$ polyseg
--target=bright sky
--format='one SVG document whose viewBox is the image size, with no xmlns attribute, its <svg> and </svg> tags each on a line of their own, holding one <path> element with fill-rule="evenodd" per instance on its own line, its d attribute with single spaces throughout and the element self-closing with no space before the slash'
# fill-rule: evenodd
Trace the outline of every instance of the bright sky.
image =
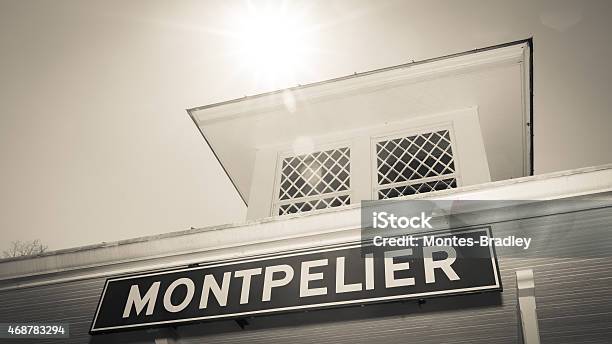
<svg viewBox="0 0 612 344">
<path fill-rule="evenodd" d="M 568 165 L 552 160 L 535 168 L 545 172 L 559 168 L 604 162 L 609 141 L 591 133 L 601 129 L 596 123 L 609 115 L 610 98 L 601 94 L 601 86 L 611 85 L 609 35 L 610 2 L 534 1 L 377 1 L 337 0 L 290 2 L 203 1 L 127 0 L 65 1 L 0 0 L 0 250 L 5 249 L 10 241 L 39 239 L 56 249 L 244 220 L 245 208 L 184 109 L 295 85 L 535 36 L 536 56 L 548 62 L 536 67 L 538 116 L 551 125 L 540 126 L 543 137 L 580 135 L 596 137 L 587 146 L 596 153 L 590 160 L 584 157 L 583 150 L 560 139 L 538 143 L 538 147 L 563 149 L 576 160 Z M 572 122 L 587 103 L 594 120 L 577 125 Z M 575 103 L 559 102 L 586 88 L 592 89 Z"/>
</svg>

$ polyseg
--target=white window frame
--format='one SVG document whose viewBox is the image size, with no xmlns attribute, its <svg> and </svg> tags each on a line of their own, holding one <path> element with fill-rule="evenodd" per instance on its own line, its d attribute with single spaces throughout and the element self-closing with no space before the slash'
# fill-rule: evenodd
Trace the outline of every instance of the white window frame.
<svg viewBox="0 0 612 344">
<path fill-rule="evenodd" d="M 293 149 L 285 149 L 277 153 L 275 172 L 274 188 L 273 192 L 272 203 L 270 207 L 270 216 L 287 216 L 303 214 L 310 214 L 335 208 L 340 208 L 347 205 L 335 207 L 331 207 L 320 209 L 316 209 L 303 212 L 279 215 L 280 206 L 283 205 L 303 201 L 309 201 L 329 198 L 337 196 L 348 195 L 349 199 L 348 205 L 353 202 L 354 181 L 352 172 L 353 168 L 353 160 L 354 152 L 351 141 L 344 140 L 331 143 L 315 144 L 310 152 L 296 154 Z M 340 191 L 285 200 L 280 200 L 280 194 L 282 167 L 282 163 L 284 159 L 302 155 L 311 154 L 319 152 L 337 149 L 348 148 L 349 154 L 349 186 L 348 190 Z"/>
<path fill-rule="evenodd" d="M 457 187 L 480 184 L 491 181 L 484 146 L 481 138 L 477 107 L 467 107 L 437 114 L 430 114 L 401 121 L 384 123 L 379 125 L 326 134 L 319 136 L 308 136 L 310 149 L 297 153 L 295 148 L 292 142 L 257 147 L 257 182 L 252 184 L 258 187 L 256 193 L 260 202 L 249 206 L 253 218 L 288 216 L 334 211 L 358 203 L 363 200 L 378 200 L 378 188 L 376 157 L 376 141 L 426 133 L 439 130 L 449 130 L 455 168 L 455 176 Z M 278 216 L 281 166 L 283 159 L 292 156 L 339 148 L 346 147 L 350 149 L 350 188 L 346 191 L 351 199 L 346 205 Z M 431 193 L 441 193 L 445 191 L 432 191 L 427 193 L 398 197 L 398 199 L 419 197 Z M 332 197 L 338 194 L 328 193 L 325 197 Z M 389 183 L 384 188 L 394 185 Z M 305 197 L 305 201 L 311 200 Z"/>
<path fill-rule="evenodd" d="M 373 135 L 371 138 L 370 154 L 371 178 L 371 194 L 372 200 L 379 200 L 378 193 L 381 189 L 384 189 L 428 182 L 433 181 L 455 178 L 457 187 L 462 186 L 462 178 L 460 166 L 460 160 L 456 143 L 455 133 L 452 121 L 438 124 L 416 128 L 411 128 L 393 131 L 394 132 L 378 135 Z M 381 185 L 378 184 L 378 171 L 376 145 L 380 142 L 402 138 L 434 132 L 442 130 L 448 130 L 451 142 L 451 147 L 455 173 L 445 175 L 429 177 L 416 180 L 399 182 Z"/>
</svg>

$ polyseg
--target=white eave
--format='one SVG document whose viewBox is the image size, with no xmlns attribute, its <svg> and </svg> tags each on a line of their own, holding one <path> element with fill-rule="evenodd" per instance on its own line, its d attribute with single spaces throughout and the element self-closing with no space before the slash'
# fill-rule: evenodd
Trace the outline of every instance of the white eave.
<svg viewBox="0 0 612 344">
<path fill-rule="evenodd" d="M 257 147 L 272 146 L 292 142 L 299 137 L 314 137 L 323 136 L 335 131 L 351 130 L 477 106 L 480 113 L 485 143 L 500 138 L 505 142 L 496 142 L 488 149 L 501 151 L 491 153 L 489 160 L 504 156 L 513 161 L 492 171 L 493 181 L 529 175 L 530 169 L 530 139 L 528 129 L 531 115 L 529 73 L 530 40 L 527 40 L 391 67 L 277 91 L 194 108 L 187 110 L 193 120 L 245 202 L 249 199 L 250 185 Z"/>
<path fill-rule="evenodd" d="M 337 244 L 358 240 L 360 233 L 360 205 L 334 208 L 317 213 L 271 218 L 240 224 L 197 229 L 51 252 L 36 256 L 0 260 L 0 290 L 139 272 L 238 259 L 251 256 Z M 588 195 L 593 198 L 602 197 L 608 199 L 610 194 L 603 194 L 612 191 L 612 164 L 527 177 L 420 195 L 422 199 L 444 200 L 534 200 L 557 199 Z M 418 197 L 407 197 L 404 199 L 413 199 Z"/>
</svg>

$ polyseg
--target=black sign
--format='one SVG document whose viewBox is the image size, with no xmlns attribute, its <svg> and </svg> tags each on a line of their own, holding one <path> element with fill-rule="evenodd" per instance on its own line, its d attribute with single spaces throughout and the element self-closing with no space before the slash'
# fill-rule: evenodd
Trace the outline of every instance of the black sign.
<svg viewBox="0 0 612 344">
<path fill-rule="evenodd" d="M 493 247 L 476 245 L 470 246 L 424 246 L 422 239 L 419 245 L 407 247 L 371 247 L 365 254 L 360 244 L 338 247 L 190 268 L 107 279 L 90 333 L 182 323 L 225 318 L 236 318 L 261 314 L 388 301 L 411 298 L 424 298 L 438 295 L 501 290 L 499 274 Z M 470 239 L 461 241 L 477 241 L 482 236 L 491 237 L 489 227 L 435 234 L 436 238 L 452 237 Z"/>
</svg>

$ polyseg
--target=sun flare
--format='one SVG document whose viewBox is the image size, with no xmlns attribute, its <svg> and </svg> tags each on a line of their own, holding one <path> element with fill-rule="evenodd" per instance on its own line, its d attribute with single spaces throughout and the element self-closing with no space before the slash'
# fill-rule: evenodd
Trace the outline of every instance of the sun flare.
<svg viewBox="0 0 612 344">
<path fill-rule="evenodd" d="M 248 9 L 234 18 L 234 30 L 235 44 L 233 48 L 235 60 L 242 72 L 250 73 L 254 77 L 255 81 L 265 86 L 278 88 L 295 85 L 297 81 L 297 77 L 307 69 L 312 48 L 313 32 L 307 22 L 304 11 L 300 11 L 285 6 L 258 6 L 250 5 Z"/>
</svg>

